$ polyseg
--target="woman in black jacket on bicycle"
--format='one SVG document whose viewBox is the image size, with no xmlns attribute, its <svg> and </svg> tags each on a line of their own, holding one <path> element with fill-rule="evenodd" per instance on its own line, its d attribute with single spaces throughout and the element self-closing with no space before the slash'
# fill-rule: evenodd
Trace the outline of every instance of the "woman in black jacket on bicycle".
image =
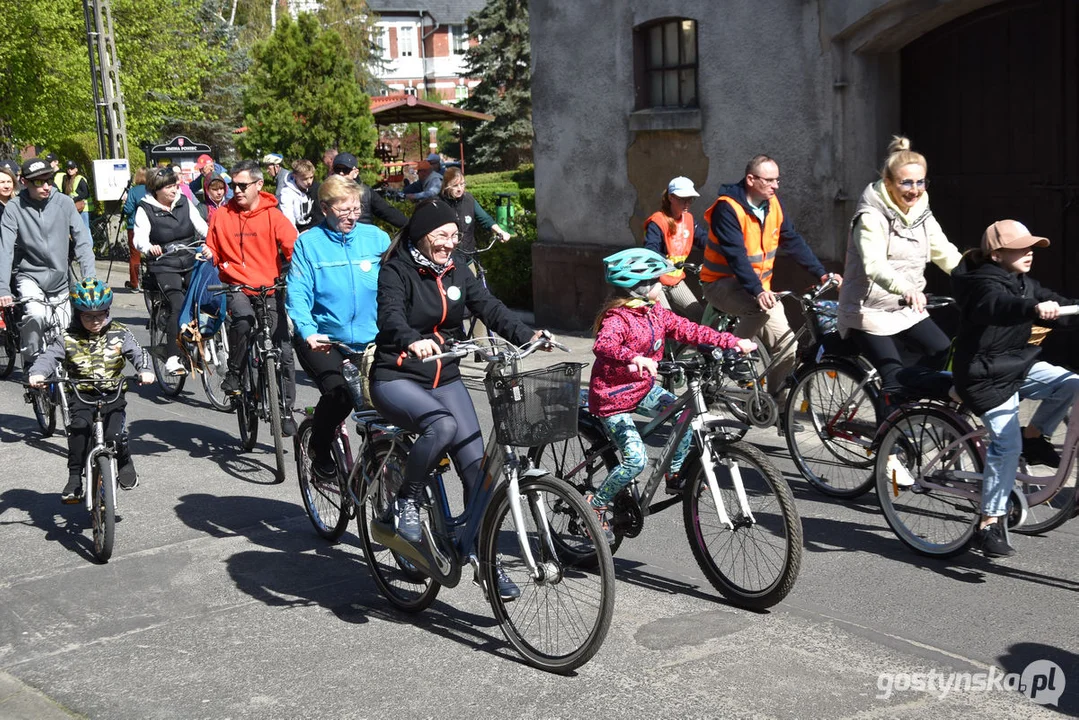
<svg viewBox="0 0 1079 720">
<path fill-rule="evenodd" d="M 503 336 L 519 346 L 538 336 L 499 301 L 464 266 L 464 258 L 454 251 L 460 241 L 455 213 L 444 201 L 437 199 L 420 204 L 385 255 L 378 283 L 376 355 L 371 374 L 371 394 L 374 405 L 389 422 L 419 434 L 409 454 L 405 481 L 397 497 L 397 533 L 410 542 L 418 542 L 421 536 L 418 504 L 430 474 L 440 459 L 448 450 L 465 487 L 466 504 L 477 486 L 484 447 L 476 413 L 460 375 L 457 358 L 424 363 L 423 359 L 442 352 L 447 340 L 461 337 L 465 309 L 476 314 Z"/>
</svg>

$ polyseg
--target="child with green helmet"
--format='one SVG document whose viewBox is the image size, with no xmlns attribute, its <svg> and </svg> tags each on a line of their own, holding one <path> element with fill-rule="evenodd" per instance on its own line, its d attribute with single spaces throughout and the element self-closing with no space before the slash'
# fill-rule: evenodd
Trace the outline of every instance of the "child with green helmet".
<svg viewBox="0 0 1079 720">
<path fill-rule="evenodd" d="M 87 278 L 74 287 L 70 295 L 74 315 L 71 323 L 62 335 L 39 355 L 28 372 L 28 383 L 33 387 L 41 387 L 61 363 L 70 379 L 112 380 L 120 378 L 127 360 L 135 366 L 143 383 L 153 382 L 154 377 L 146 354 L 127 327 L 110 319 L 109 312 L 113 297 L 112 289 L 99 279 Z M 69 399 L 70 423 L 68 430 L 68 480 L 60 499 L 65 503 L 78 503 L 82 495 L 82 474 L 83 464 L 90 442 L 93 407 L 71 395 Z M 123 489 L 132 489 L 139 480 L 126 442 L 125 413 L 126 402 L 122 395 L 116 402 L 106 406 L 104 414 L 106 439 L 116 442 L 119 449 L 117 480 Z M 92 397 L 99 391 L 92 385 L 77 388 L 84 397 Z"/>
</svg>

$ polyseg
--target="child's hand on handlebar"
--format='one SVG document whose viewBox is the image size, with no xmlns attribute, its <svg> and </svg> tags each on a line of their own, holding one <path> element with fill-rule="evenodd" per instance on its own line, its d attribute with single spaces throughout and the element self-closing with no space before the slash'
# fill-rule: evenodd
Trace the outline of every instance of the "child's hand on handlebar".
<svg viewBox="0 0 1079 720">
<path fill-rule="evenodd" d="M 41 375 L 30 375 L 28 379 L 28 384 L 32 387 L 36 388 L 40 388 L 44 387 L 45 376 Z"/>
<path fill-rule="evenodd" d="M 1060 305 L 1054 301 L 1044 301 L 1034 306 L 1039 319 L 1046 320 L 1053 320 L 1058 318 L 1060 314 Z"/>
<path fill-rule="evenodd" d="M 643 375 L 647 374 L 653 378 L 657 376 L 658 372 L 658 365 L 653 359 L 642 356 L 636 356 L 631 362 L 629 366 L 631 370 Z"/>
<path fill-rule="evenodd" d="M 143 371 L 138 374 L 138 379 L 140 384 L 145 385 L 154 383 L 155 378 L 153 372 L 146 370 L 148 371 Z"/>
<path fill-rule="evenodd" d="M 744 355 L 754 351 L 757 349 L 757 344 L 753 341 L 749 339 L 740 339 L 735 346 L 738 351 Z"/>
<path fill-rule="evenodd" d="M 443 352 L 438 344 L 432 340 L 428 339 L 421 339 L 409 345 L 408 348 L 409 353 L 422 360 L 423 359 Z"/>
</svg>

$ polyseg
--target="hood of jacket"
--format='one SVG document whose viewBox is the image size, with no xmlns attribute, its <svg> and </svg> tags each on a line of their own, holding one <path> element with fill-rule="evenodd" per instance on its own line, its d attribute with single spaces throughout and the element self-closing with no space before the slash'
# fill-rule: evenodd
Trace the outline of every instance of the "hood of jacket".
<svg viewBox="0 0 1079 720">
<path fill-rule="evenodd" d="M 748 202 L 745 183 L 745 178 L 736 183 L 721 185 L 718 193 L 718 197 L 728 196 L 738 201 L 747 213 L 752 213 L 752 210 Z"/>
</svg>

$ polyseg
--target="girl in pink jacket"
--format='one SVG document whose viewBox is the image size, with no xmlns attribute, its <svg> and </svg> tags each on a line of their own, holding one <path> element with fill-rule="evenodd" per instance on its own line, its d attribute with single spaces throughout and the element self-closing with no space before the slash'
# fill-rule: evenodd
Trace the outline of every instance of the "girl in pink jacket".
<svg viewBox="0 0 1079 720">
<path fill-rule="evenodd" d="M 606 515 L 608 502 L 645 469 L 647 458 L 646 448 L 632 418 L 634 411 L 651 418 L 659 415 L 678 398 L 654 381 L 667 338 L 683 343 L 714 345 L 723 349 L 736 348 L 744 354 L 757 348 L 753 342 L 697 324 L 679 316 L 657 303 L 662 290 L 659 277 L 675 269 L 667 260 L 652 250 L 631 248 L 605 258 L 606 280 L 617 288 L 617 295 L 600 311 L 595 324 L 594 362 L 589 389 L 589 411 L 602 421 L 621 450 L 622 461 L 609 475 L 596 492 L 586 497 L 597 513 L 609 542 L 614 541 Z M 688 432 L 677 447 L 666 482 L 668 494 L 678 494 L 683 482 L 678 474 L 690 447 L 691 436 Z"/>
</svg>

